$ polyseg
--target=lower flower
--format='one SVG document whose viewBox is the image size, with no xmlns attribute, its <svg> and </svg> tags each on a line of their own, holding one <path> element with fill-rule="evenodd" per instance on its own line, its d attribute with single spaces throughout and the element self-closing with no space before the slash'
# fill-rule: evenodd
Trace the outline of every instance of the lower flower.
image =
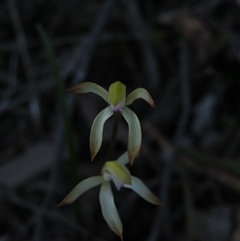
<svg viewBox="0 0 240 241">
<path fill-rule="evenodd" d="M 149 202 L 156 205 L 161 205 L 159 200 L 139 178 L 132 176 L 128 170 L 124 165 L 129 161 L 127 151 L 115 161 L 107 161 L 102 168 L 101 175 L 88 178 L 80 182 L 63 200 L 58 206 L 62 206 L 67 205 L 73 202 L 81 195 L 90 189 L 98 185 L 101 185 L 99 197 L 102 213 L 105 220 L 110 228 L 114 232 L 122 239 L 123 239 L 122 235 L 123 229 L 121 220 L 114 202 L 114 199 L 110 183 L 111 180 L 115 185 L 118 190 L 122 187 L 128 188 L 134 191 L 144 199 Z"/>
</svg>

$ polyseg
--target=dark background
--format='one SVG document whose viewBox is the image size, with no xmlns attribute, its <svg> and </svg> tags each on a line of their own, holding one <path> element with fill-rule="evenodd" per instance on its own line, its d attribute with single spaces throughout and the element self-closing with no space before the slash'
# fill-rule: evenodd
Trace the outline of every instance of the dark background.
<svg viewBox="0 0 240 241">
<path fill-rule="evenodd" d="M 240 241 L 240 124 L 240 0 L 234 0 L 186 1 L 122 0 L 87 0 L 52 1 L 42 0 L 0 0 L 0 35 L 0 86 L 1 90 L 0 101 L 1 116 L 0 123 L 1 137 L 0 154 L 1 158 L 0 189 L 0 241 L 15 241 L 112 240 L 120 240 L 108 227 L 102 216 L 98 198 L 99 188 L 95 188 L 80 197 L 74 204 L 60 208 L 55 207 L 77 183 L 85 178 L 99 174 L 106 159 L 111 132 L 113 117 L 105 124 L 103 145 L 95 160 L 91 163 L 88 141 L 92 122 L 97 114 L 107 105 L 100 97 L 90 94 L 74 95 L 61 91 L 84 81 L 92 81 L 108 89 L 109 85 L 118 80 L 127 85 L 127 94 L 139 87 L 147 88 L 155 101 L 156 108 L 152 109 L 142 100 L 135 101 L 131 106 L 140 119 L 143 135 L 141 153 L 129 169 L 132 174 L 142 179 L 163 203 L 164 207 L 157 207 L 146 202 L 129 190 L 114 191 L 116 205 L 123 223 L 123 240 L 162 241 Z M 59 71 L 53 72 L 46 49 L 37 30 L 39 23 L 46 33 L 55 54 Z M 126 151 L 128 130 L 123 117 L 119 127 L 115 157 Z M 63 107 L 67 107 L 68 119 Z"/>
</svg>

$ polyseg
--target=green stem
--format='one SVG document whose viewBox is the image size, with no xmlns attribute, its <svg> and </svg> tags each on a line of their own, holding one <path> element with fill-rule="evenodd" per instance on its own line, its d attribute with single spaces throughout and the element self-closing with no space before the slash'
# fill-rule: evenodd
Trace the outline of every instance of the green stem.
<svg viewBox="0 0 240 241">
<path fill-rule="evenodd" d="M 119 112 L 118 112 L 114 114 L 114 120 L 112 132 L 111 139 L 109 147 L 108 156 L 108 160 L 112 160 L 114 156 L 115 149 L 116 143 L 116 138 L 118 130 L 119 122 L 121 117 L 121 113 Z"/>
<path fill-rule="evenodd" d="M 74 186 L 76 184 L 77 176 L 77 170 L 76 153 L 74 144 L 73 131 L 70 119 L 66 102 L 65 94 L 65 90 L 62 79 L 60 73 L 59 67 L 52 47 L 49 39 L 46 33 L 40 24 L 39 26 L 38 24 L 37 29 L 39 34 L 46 51 L 53 73 L 55 81 L 57 93 L 57 96 L 61 112 L 62 117 L 64 124 L 65 131 L 67 142 L 69 154 L 69 158 L 71 165 L 71 170 L 72 182 Z"/>
</svg>

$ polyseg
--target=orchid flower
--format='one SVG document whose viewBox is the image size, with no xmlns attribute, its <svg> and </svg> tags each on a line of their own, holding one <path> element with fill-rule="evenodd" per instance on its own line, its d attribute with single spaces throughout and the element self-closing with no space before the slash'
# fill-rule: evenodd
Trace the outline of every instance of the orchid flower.
<svg viewBox="0 0 240 241">
<path fill-rule="evenodd" d="M 127 151 L 115 161 L 107 161 L 104 165 L 101 172 L 101 176 L 94 176 L 86 179 L 80 182 L 63 200 L 58 206 L 62 206 L 67 205 L 73 202 L 81 195 L 90 189 L 101 184 L 99 196 L 100 204 L 102 212 L 104 218 L 111 230 L 117 234 L 122 240 L 122 234 L 123 230 L 122 223 L 115 205 L 112 191 L 110 181 L 114 183 L 118 191 L 123 187 L 131 189 L 141 196 L 142 198 L 151 203 L 157 205 L 161 205 L 159 200 L 148 188 L 141 180 L 136 177 L 131 175 L 129 171 L 124 165 L 127 164 L 128 160 Z"/>
<path fill-rule="evenodd" d="M 151 107 L 155 107 L 154 102 L 147 90 L 143 88 L 138 88 L 133 91 L 126 97 L 126 86 L 119 81 L 117 81 L 110 85 L 109 92 L 97 84 L 90 82 L 85 82 L 67 90 L 69 92 L 78 94 L 87 93 L 91 92 L 96 94 L 103 98 L 109 105 L 99 113 L 93 122 L 90 135 L 90 145 L 91 159 L 93 160 L 101 147 L 103 134 L 103 128 L 105 123 L 114 113 L 119 112 L 122 114 L 127 123 L 129 128 L 128 141 L 128 154 L 131 165 L 138 154 L 141 145 L 142 135 L 140 123 L 138 118 L 136 114 L 130 109 L 127 106 L 131 104 L 135 100 L 141 98 L 148 102 Z"/>
</svg>

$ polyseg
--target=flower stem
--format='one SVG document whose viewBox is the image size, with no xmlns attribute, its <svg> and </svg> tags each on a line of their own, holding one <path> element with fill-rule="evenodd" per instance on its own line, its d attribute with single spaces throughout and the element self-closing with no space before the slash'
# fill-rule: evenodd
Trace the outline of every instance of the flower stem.
<svg viewBox="0 0 240 241">
<path fill-rule="evenodd" d="M 113 158 L 114 153 L 116 144 L 116 138 L 118 130 L 119 123 L 121 115 L 121 113 L 120 112 L 116 112 L 114 115 L 114 120 L 112 132 L 111 139 L 109 147 L 108 156 L 108 160 L 112 160 Z"/>
</svg>

